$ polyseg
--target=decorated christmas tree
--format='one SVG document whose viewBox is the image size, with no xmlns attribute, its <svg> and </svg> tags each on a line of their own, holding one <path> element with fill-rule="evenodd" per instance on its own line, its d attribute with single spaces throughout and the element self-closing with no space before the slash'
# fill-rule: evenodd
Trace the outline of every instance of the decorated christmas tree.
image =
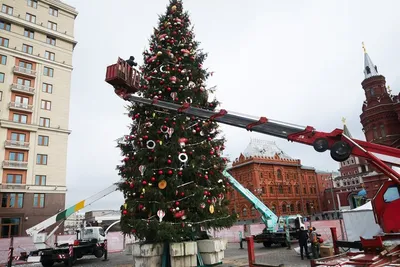
<svg viewBox="0 0 400 267">
<path fill-rule="evenodd" d="M 229 228 L 238 218 L 228 210 L 228 201 L 225 197 L 228 189 L 228 184 L 221 172 L 226 168 L 226 158 L 222 157 L 225 141 L 219 134 L 218 124 L 213 121 L 190 117 L 179 112 L 172 112 L 158 108 L 132 103 L 129 107 L 129 115 L 132 121 L 130 134 L 125 136 L 119 144 L 124 158 L 118 169 L 123 181 L 119 186 L 125 197 L 125 202 L 121 207 L 121 228 L 124 234 L 134 234 L 141 240 L 148 242 L 179 242 L 198 238 L 200 230 Z M 188 13 L 183 11 L 182 4 L 180 0 L 170 0 L 166 14 L 160 17 L 158 27 L 151 36 L 149 50 L 144 52 L 144 65 L 140 67 L 143 75 L 139 95 L 146 98 L 162 100 L 180 104 L 189 103 L 191 106 L 214 110 L 218 104 L 217 100 L 209 101 L 209 94 L 211 90 L 207 88 L 206 81 L 210 74 L 202 65 L 207 55 L 199 49 L 199 43 L 195 41 Z"/>
</svg>

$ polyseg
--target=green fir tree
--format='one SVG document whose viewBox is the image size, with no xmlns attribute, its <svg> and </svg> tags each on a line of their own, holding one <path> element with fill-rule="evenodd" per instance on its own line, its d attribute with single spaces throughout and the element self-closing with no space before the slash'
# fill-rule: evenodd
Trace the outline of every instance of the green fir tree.
<svg viewBox="0 0 400 267">
<path fill-rule="evenodd" d="M 178 112 L 173 112 L 150 106 L 139 105 L 132 103 L 129 108 L 129 115 L 132 119 L 131 132 L 119 143 L 124 158 L 118 169 L 124 181 L 119 184 L 120 190 L 124 192 L 125 202 L 121 207 L 121 228 L 124 234 L 133 234 L 149 243 L 160 242 L 179 242 L 199 238 L 199 230 L 230 228 L 238 217 L 229 211 L 226 196 L 228 189 L 228 182 L 221 173 L 226 167 L 226 158 L 222 157 L 225 139 L 219 137 L 219 128 L 216 122 L 188 116 Z M 191 106 L 214 110 L 218 104 L 217 100 L 208 101 L 210 89 L 206 89 L 206 81 L 211 73 L 201 67 L 207 55 L 199 49 L 199 42 L 195 41 L 188 13 L 183 11 L 181 0 L 170 0 L 166 14 L 159 17 L 159 24 L 151 37 L 149 50 L 144 52 L 144 64 L 141 68 L 143 76 L 139 95 L 146 98 L 163 100 L 180 104 L 189 103 Z"/>
</svg>

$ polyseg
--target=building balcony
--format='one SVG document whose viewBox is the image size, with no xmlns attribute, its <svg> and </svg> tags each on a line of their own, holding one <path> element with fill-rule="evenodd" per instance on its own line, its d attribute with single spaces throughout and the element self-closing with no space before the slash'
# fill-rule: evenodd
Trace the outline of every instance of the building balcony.
<svg viewBox="0 0 400 267">
<path fill-rule="evenodd" d="M 11 86 L 11 90 L 13 91 L 25 93 L 27 94 L 34 95 L 35 91 L 35 88 L 34 88 L 27 86 L 19 84 L 12 84 Z"/>
<path fill-rule="evenodd" d="M 5 143 L 5 148 L 17 149 L 28 150 L 29 150 L 29 142 L 20 141 L 12 140 L 6 140 Z"/>
<path fill-rule="evenodd" d="M 2 189 L 17 190 L 26 190 L 26 184 L 22 184 L 8 183 L 4 183 L 6 184 L 2 184 L 0 188 Z"/>
<path fill-rule="evenodd" d="M 15 73 L 24 75 L 32 77 L 36 77 L 36 73 L 37 74 L 36 70 L 25 68 L 18 66 L 14 66 L 13 70 L 14 72 Z"/>
<path fill-rule="evenodd" d="M 16 161 L 4 160 L 3 163 L 3 169 L 14 169 L 27 170 L 28 168 L 28 162 L 20 161 Z"/>
<path fill-rule="evenodd" d="M 33 111 L 33 105 L 26 104 L 24 103 L 14 102 L 10 102 L 9 105 L 9 109 L 13 110 L 17 110 L 21 111 L 28 112 L 32 113 Z"/>
</svg>

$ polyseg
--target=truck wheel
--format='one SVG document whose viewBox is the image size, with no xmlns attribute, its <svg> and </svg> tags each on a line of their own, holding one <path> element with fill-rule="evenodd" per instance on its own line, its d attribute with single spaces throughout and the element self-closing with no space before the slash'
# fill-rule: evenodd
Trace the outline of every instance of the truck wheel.
<svg viewBox="0 0 400 267">
<path fill-rule="evenodd" d="M 93 253 L 96 258 L 101 258 L 104 254 L 103 249 L 97 249 L 93 252 L 95 253 Z"/>
<path fill-rule="evenodd" d="M 72 265 L 74 265 L 75 264 L 77 260 L 76 256 L 73 256 L 72 261 Z M 69 260 L 65 260 L 64 263 L 65 266 L 69 266 Z"/>
<path fill-rule="evenodd" d="M 41 262 L 43 267 L 52 267 L 53 266 L 55 262 L 52 260 L 46 260 Z"/>
<path fill-rule="evenodd" d="M 263 242 L 264 247 L 271 247 L 272 243 L 270 242 Z"/>
</svg>

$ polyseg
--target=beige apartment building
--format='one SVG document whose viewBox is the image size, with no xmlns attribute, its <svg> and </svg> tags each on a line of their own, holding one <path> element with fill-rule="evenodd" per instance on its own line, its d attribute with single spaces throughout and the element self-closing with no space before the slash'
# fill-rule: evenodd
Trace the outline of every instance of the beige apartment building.
<svg viewBox="0 0 400 267">
<path fill-rule="evenodd" d="M 69 121 L 70 90 L 73 52 L 76 42 L 74 38 L 74 22 L 78 13 L 74 8 L 58 0 L 1 0 L 0 5 L 0 159 L 1 164 L 0 173 L 0 238 L 26 235 L 25 230 L 65 208 L 67 144 L 70 131 L 68 127 Z"/>
</svg>

